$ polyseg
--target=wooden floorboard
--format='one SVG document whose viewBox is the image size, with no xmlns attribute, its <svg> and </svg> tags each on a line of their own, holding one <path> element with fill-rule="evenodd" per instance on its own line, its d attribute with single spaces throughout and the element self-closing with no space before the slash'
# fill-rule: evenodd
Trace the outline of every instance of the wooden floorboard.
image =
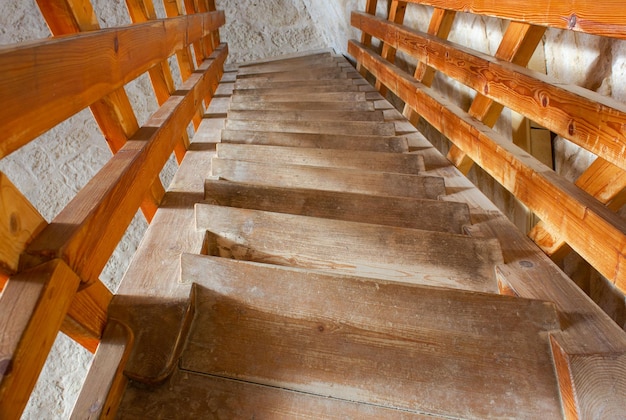
<svg viewBox="0 0 626 420">
<path fill-rule="evenodd" d="M 261 110 L 237 110 L 231 109 L 228 113 L 228 118 L 232 120 L 247 120 L 270 121 L 278 122 L 283 121 L 349 121 L 353 122 L 360 121 L 369 121 L 384 122 L 384 116 L 382 111 L 350 111 L 328 110 L 269 110 L 265 109 Z"/>
<path fill-rule="evenodd" d="M 471 224 L 468 206 L 464 203 L 459 203 L 434 200 L 424 200 L 400 197 L 390 197 L 297 188 L 288 189 L 230 182 L 223 180 L 207 180 L 205 184 L 205 200 L 209 204 L 307 216 L 426 230 L 462 234 L 464 226 Z"/>
<path fill-rule="evenodd" d="M 261 110 L 272 111 L 301 111 L 310 110 L 333 111 L 374 111 L 374 103 L 369 101 L 352 102 L 340 101 L 302 101 L 292 98 L 292 101 L 276 102 L 254 102 L 248 101 L 230 103 L 229 111 Z"/>
<path fill-rule="evenodd" d="M 560 416 L 557 386 L 546 332 L 558 329 L 558 316 L 552 304 L 494 295 L 389 284 L 345 277 L 336 278 L 312 273 L 191 256 L 184 256 L 182 279 L 199 283 L 197 298 L 198 314 L 180 365 L 185 369 L 339 398 L 462 418 L 508 417 L 553 418 Z"/>
<path fill-rule="evenodd" d="M 273 94 L 245 95 L 237 95 L 232 97 L 231 101 L 232 103 L 243 102 L 292 102 L 296 101 L 309 102 L 356 102 L 368 100 L 365 92 L 341 92 L 311 93 L 301 94 L 296 98 L 291 94 L 286 94 L 279 91 Z"/>
</svg>

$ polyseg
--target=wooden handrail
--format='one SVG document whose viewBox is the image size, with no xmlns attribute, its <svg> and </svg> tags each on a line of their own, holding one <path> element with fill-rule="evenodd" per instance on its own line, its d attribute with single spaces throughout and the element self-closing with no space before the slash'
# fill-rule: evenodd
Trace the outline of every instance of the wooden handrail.
<svg viewBox="0 0 626 420">
<path fill-rule="evenodd" d="M 622 0 L 605 0 L 601 2 L 589 0 L 579 0 L 575 1 L 561 0 L 552 1 L 536 0 L 527 1 L 522 4 L 516 0 L 502 0 L 495 2 L 491 0 L 406 0 L 407 3 L 415 3 L 453 11 L 470 13 L 480 15 L 490 16 L 537 25 L 577 31 L 595 35 L 626 39 L 626 9 Z"/>
<path fill-rule="evenodd" d="M 59 214 L 49 225 L 22 194 L 0 172 L 0 198 L 8 203 L 0 214 L 0 333 L 0 418 L 18 418 L 24 408 L 57 334 L 60 329 L 91 351 L 95 351 L 104 328 L 112 293 L 97 279 L 141 204 L 149 221 L 161 199 L 150 192 L 160 188 L 159 173 L 174 150 L 181 147 L 191 120 L 199 124 L 203 101 L 211 100 L 221 76 L 228 50 L 226 45 L 216 46 L 217 30 L 224 22 L 224 13 L 216 10 L 209 0 L 198 14 L 180 16 L 181 0 L 167 3 L 168 19 L 155 20 L 151 0 L 128 0 L 135 21 L 150 20 L 121 28 L 100 30 L 89 0 L 53 0 L 40 3 L 41 11 L 54 34 L 71 34 L 0 49 L 0 97 L 5 109 L 0 120 L 5 136 L 0 143 L 0 159 L 89 105 L 115 155 Z M 152 76 L 160 107 L 143 127 L 139 127 L 123 86 L 146 71 Z M 175 53 L 179 59 L 184 83 L 176 91 L 166 60 Z M 197 67 L 189 59 L 188 48 L 193 43 L 203 43 L 209 56 L 196 55 L 201 64 Z M 184 147 L 176 152 L 180 160 L 186 151 Z"/>
<path fill-rule="evenodd" d="M 62 37 L 0 49 L 0 72 L 4 76 L 0 82 L 0 95 L 5 111 L 0 116 L 0 124 L 3 128 L 5 136 L 0 144 L 0 158 L 9 154 L 52 127 L 101 98 L 126 84 L 186 46 L 209 35 L 224 23 L 224 12 L 212 12 L 161 20 L 120 28 L 103 30 Z"/>
</svg>

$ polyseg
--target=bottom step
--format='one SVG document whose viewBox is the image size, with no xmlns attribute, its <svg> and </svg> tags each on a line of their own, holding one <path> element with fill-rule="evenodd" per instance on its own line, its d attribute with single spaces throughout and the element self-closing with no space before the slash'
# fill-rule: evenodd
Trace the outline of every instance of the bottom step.
<svg viewBox="0 0 626 420">
<path fill-rule="evenodd" d="M 423 413 L 466 418 L 504 417 L 557 418 L 562 414 L 547 332 L 558 329 L 557 315 L 553 304 L 498 295 L 401 285 L 346 276 L 335 276 L 300 270 L 193 255 L 182 255 L 182 281 L 197 283 L 197 312 L 181 362 L 181 369 L 323 396 Z"/>
</svg>

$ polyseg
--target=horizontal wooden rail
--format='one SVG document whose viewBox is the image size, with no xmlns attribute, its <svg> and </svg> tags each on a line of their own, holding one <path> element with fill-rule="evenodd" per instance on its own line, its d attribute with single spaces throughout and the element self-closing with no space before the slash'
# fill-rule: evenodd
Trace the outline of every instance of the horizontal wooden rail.
<svg viewBox="0 0 626 420">
<path fill-rule="evenodd" d="M 419 60 L 472 88 L 482 95 L 514 110 L 567 139 L 626 170 L 626 105 L 577 86 L 561 84 L 545 75 L 438 38 L 364 13 L 352 12 L 352 25 L 382 40 L 385 44 L 414 56 Z"/>
<path fill-rule="evenodd" d="M 415 3 L 458 12 L 467 12 L 475 14 L 495 17 L 538 25 L 571 30 L 597 35 L 626 39 L 626 9 L 622 0 L 605 0 L 601 1 L 583 0 L 572 1 L 564 0 L 547 1 L 543 0 L 531 0 L 521 3 L 517 0 L 501 0 L 497 1 L 489 0 L 407 0 L 407 3 Z"/>
<path fill-rule="evenodd" d="M 626 291 L 626 222 L 587 194 L 554 172 L 484 124 L 470 116 L 448 100 L 418 82 L 410 75 L 386 61 L 370 49 L 355 41 L 349 41 L 349 53 L 371 73 L 435 128 L 457 145 L 494 178 L 523 202 L 546 223 L 562 233 L 565 240 L 600 272 L 618 286 L 622 291 Z"/>
<path fill-rule="evenodd" d="M 48 259 L 61 258 L 87 283 L 95 282 L 138 208 L 145 191 L 158 176 L 172 151 L 177 140 L 188 124 L 208 92 L 213 93 L 221 77 L 228 48 L 223 43 L 183 85 L 181 89 L 175 92 L 153 116 L 77 195 L 30 245 L 24 259 L 30 265 L 36 265 Z"/>
<path fill-rule="evenodd" d="M 225 22 L 224 14 L 220 11 L 153 21 L 121 28 L 109 29 L 79 34 L 0 49 L 0 99 L 4 112 L 0 114 L 0 125 L 3 129 L 3 138 L 0 142 L 0 158 L 9 154 L 52 127 L 124 85 L 185 47 L 209 35 Z"/>
</svg>

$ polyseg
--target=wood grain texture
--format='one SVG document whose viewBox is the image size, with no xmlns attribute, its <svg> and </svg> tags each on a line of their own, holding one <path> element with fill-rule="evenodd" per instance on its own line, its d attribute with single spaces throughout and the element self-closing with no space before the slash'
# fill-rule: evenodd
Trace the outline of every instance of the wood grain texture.
<svg viewBox="0 0 626 420">
<path fill-rule="evenodd" d="M 288 146 L 306 148 L 338 149 L 401 153 L 408 152 L 408 146 L 406 138 L 397 136 L 391 137 L 338 135 L 322 134 L 292 133 L 269 132 L 237 130 L 222 130 L 221 141 L 225 143 L 244 144 L 272 145 L 277 146 Z"/>
<path fill-rule="evenodd" d="M 444 233 L 317 218 L 243 209 L 197 204 L 196 209 L 196 223 L 198 229 L 206 230 L 213 235 L 209 253 L 226 257 L 327 271 L 404 282 L 496 293 L 494 266 L 503 261 L 497 241 Z"/>
<path fill-rule="evenodd" d="M 272 102 L 267 101 L 249 102 L 243 101 L 230 103 L 229 110 L 236 111 L 255 110 L 278 111 L 291 111 L 314 110 L 339 111 L 374 111 L 374 104 L 370 101 L 360 101 L 356 102 L 344 101 L 297 101 L 292 99 L 292 101 Z"/>
<path fill-rule="evenodd" d="M 267 63 L 262 66 L 251 66 L 239 67 L 237 75 L 238 80 L 253 76 L 261 76 L 273 73 L 296 72 L 300 70 L 330 68 L 338 67 L 341 64 L 346 62 L 329 56 L 327 57 L 310 59 L 306 60 L 304 59 L 285 62 L 279 62 Z"/>
<path fill-rule="evenodd" d="M 81 281 L 63 261 L 56 259 L 43 264 L 32 269 L 26 270 L 11 278 L 0 296 L 0 329 L 2 336 L 0 343 L 0 371 L 2 376 L 0 386 L 0 417 L 10 419 L 19 418 L 26 405 L 63 321 L 72 299 Z"/>
<path fill-rule="evenodd" d="M 412 175 L 339 168 L 328 168 L 298 165 L 279 165 L 228 159 L 212 159 L 212 175 L 231 181 L 288 188 L 304 188 L 378 195 L 432 199 L 436 199 L 445 192 L 444 180 L 440 178 Z"/>
<path fill-rule="evenodd" d="M 365 121 L 384 122 L 383 111 L 350 111 L 328 110 L 237 110 L 229 109 L 228 116 L 228 120 L 243 120 L 272 121 L 276 122 L 283 121 L 339 121 L 348 122 Z"/>
<path fill-rule="evenodd" d="M 240 79 L 235 82 L 235 88 L 240 94 L 247 90 L 264 89 L 302 88 L 306 87 L 318 89 L 318 87 L 334 87 L 341 88 L 355 86 L 360 86 L 354 82 L 358 79 L 346 79 L 324 80 L 305 80 L 286 82 L 259 81 L 252 79 Z"/>
<path fill-rule="evenodd" d="M 282 56 L 266 58 L 260 61 L 256 61 L 241 63 L 238 65 L 238 69 L 263 68 L 269 66 L 273 66 L 277 64 L 297 64 L 302 62 L 306 62 L 308 63 L 320 59 L 325 59 L 331 57 L 332 55 L 331 51 L 326 50 L 317 52 L 304 53 L 304 55 L 289 57 Z"/>
<path fill-rule="evenodd" d="M 204 98 L 206 92 L 214 90 L 218 83 L 228 48 L 224 45 L 215 51 L 213 57 L 201 66 L 201 72 L 196 73 L 183 85 L 182 96 L 174 95 L 154 114 L 143 128 L 103 168 L 77 195 L 30 246 L 28 252 L 32 261 L 44 260 L 56 256 L 64 258 L 86 283 L 95 281 L 121 238 L 138 207 L 141 195 L 157 177 L 172 151 L 179 134 L 184 130 L 195 113 L 199 102 L 198 98 Z"/>
<path fill-rule="evenodd" d="M 396 197 L 373 196 L 362 194 L 290 188 L 289 189 L 236 183 L 222 180 L 206 180 L 205 185 L 205 201 L 210 204 L 275 212 L 359 222 L 461 234 L 464 226 L 470 224 L 469 211 L 466 204 L 433 200 L 424 200 Z"/>
<path fill-rule="evenodd" d="M 385 62 L 374 53 L 352 41 L 348 49 L 371 71 L 387 81 L 388 86 L 394 86 L 395 93 L 438 130 L 449 138 L 544 221 L 563 233 L 565 239 L 574 249 L 622 291 L 626 290 L 626 223 L 598 202 L 527 154 L 491 129 L 473 119 L 449 101 L 415 81 L 412 77 L 396 67 Z"/>
<path fill-rule="evenodd" d="M 254 131 L 274 131 L 288 133 L 332 134 L 337 135 L 392 136 L 396 135 L 395 126 L 392 122 L 334 121 L 276 121 L 250 120 L 232 120 L 228 119 L 224 127 L 229 130 Z"/>
<path fill-rule="evenodd" d="M 568 1 L 563 0 L 544 2 L 536 0 L 526 3 L 523 8 L 514 0 L 501 1 L 496 4 L 489 0 L 407 0 L 407 2 L 431 6 L 456 11 L 496 17 L 538 25 L 583 32 L 591 34 L 626 39 L 626 27 L 624 23 L 626 19 L 626 13 L 620 0 L 606 0 L 600 3 L 588 0 Z"/>
<path fill-rule="evenodd" d="M 179 369 L 166 384 L 154 390 L 147 390 L 132 386 L 127 389 L 118 413 L 118 419 L 161 418 L 176 418 L 181 416 L 181 402 L 186 416 L 193 418 L 223 418 L 232 419 L 251 418 L 287 420 L 296 418 L 301 419 L 341 419 L 352 418 L 377 420 L 382 418 L 397 420 L 430 420 L 439 418 L 371 405 L 361 404 L 245 382 L 194 373 Z"/>
<path fill-rule="evenodd" d="M 183 279 L 199 283 L 198 316 L 182 360 L 183 369 L 246 380 L 337 398 L 454 417 L 473 418 L 546 415 L 554 418 L 561 412 L 546 332 L 558 328 L 556 313 L 550 304 L 487 294 L 390 284 L 343 276 L 339 277 L 200 257 L 183 256 Z"/>
<path fill-rule="evenodd" d="M 10 181 L 6 175 L 0 172 L 0 270 L 7 275 L 15 274 L 18 270 L 20 256 L 27 246 L 47 225 L 46 221 L 35 208 Z"/>
<path fill-rule="evenodd" d="M 224 15 L 220 11 L 202 15 L 182 17 L 136 25 L 127 28 L 103 30 L 24 44 L 6 49 L 0 55 L 0 70 L 5 76 L 0 84 L 0 94 L 7 111 L 0 116 L 0 125 L 4 128 L 5 137 L 0 147 L 0 156 L 5 156 L 55 125 L 127 83 L 187 45 L 186 43 L 199 38 L 224 23 Z M 105 72 L 99 71 L 106 66 L 110 71 Z"/>
<path fill-rule="evenodd" d="M 365 92 L 332 92 L 330 93 L 310 93 L 298 95 L 298 101 L 309 102 L 358 102 L 367 100 Z M 293 95 L 276 92 L 275 94 L 255 95 L 236 95 L 231 98 L 232 103 L 251 102 L 270 102 L 295 102 L 296 100 Z"/>
<path fill-rule="evenodd" d="M 367 171 L 376 171 L 394 173 L 400 173 L 417 175 L 423 163 L 419 155 L 347 150 L 320 149 L 274 146 L 260 145 L 247 145 L 222 143 L 217 145 L 217 158 L 239 160 L 280 165 L 285 164 L 338 168 L 361 169 Z"/>
<path fill-rule="evenodd" d="M 563 84 L 548 76 L 477 52 L 401 26 L 389 23 L 362 13 L 353 12 L 353 24 L 382 38 L 399 49 L 417 57 L 422 61 L 428 61 L 429 65 L 475 90 L 486 97 L 514 110 L 552 131 L 620 167 L 626 170 L 626 105 L 613 99 L 576 86 Z M 531 37 L 533 43 L 538 42 L 539 31 Z"/>
<path fill-rule="evenodd" d="M 283 94 L 289 94 L 310 93 L 312 90 L 318 93 L 345 92 L 350 92 L 359 91 L 359 85 L 353 84 L 349 84 L 321 85 L 314 88 L 316 89 L 311 89 L 311 86 L 305 86 L 289 87 L 285 86 L 279 89 L 272 87 L 260 87 L 254 88 L 248 87 L 244 89 L 236 88 L 234 90 L 234 94 L 241 95 L 259 95 L 270 94 L 280 92 Z"/>
<path fill-rule="evenodd" d="M 123 370 L 133 345 L 133 333 L 122 323 L 111 318 L 107 323 L 102 339 L 88 373 L 72 411 L 71 419 L 77 420 L 90 419 L 115 419 L 117 408 L 126 388 L 128 381 L 123 374 Z"/>
</svg>

